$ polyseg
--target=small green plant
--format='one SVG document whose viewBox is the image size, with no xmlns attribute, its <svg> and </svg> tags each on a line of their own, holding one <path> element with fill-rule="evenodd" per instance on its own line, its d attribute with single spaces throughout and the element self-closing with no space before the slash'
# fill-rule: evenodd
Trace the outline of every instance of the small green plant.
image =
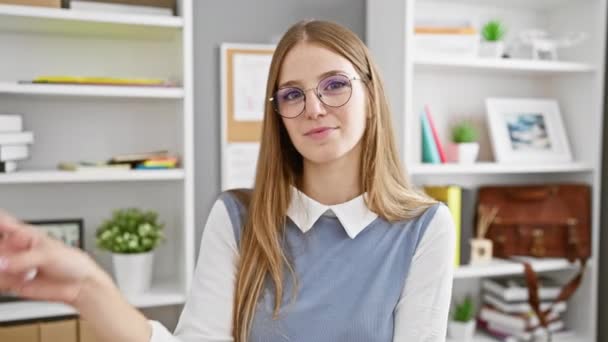
<svg viewBox="0 0 608 342">
<path fill-rule="evenodd" d="M 462 121 L 453 127 L 452 132 L 452 141 L 455 143 L 465 143 L 476 142 L 478 139 L 478 132 L 476 128 L 471 121 Z"/>
<path fill-rule="evenodd" d="M 144 211 L 137 208 L 127 208 L 123 209 L 115 210 L 111 218 L 104 221 L 96 231 L 97 246 L 102 249 L 115 253 L 127 254 L 142 253 L 148 252 L 154 249 L 164 240 L 164 236 L 163 232 L 164 224 L 158 222 L 158 214 L 153 211 Z"/>
<path fill-rule="evenodd" d="M 485 40 L 491 42 L 496 42 L 502 40 L 506 32 L 504 25 L 500 21 L 496 20 L 493 20 L 488 22 L 483 26 L 482 31 L 482 35 Z"/>
<path fill-rule="evenodd" d="M 461 322 L 465 323 L 471 321 L 475 315 L 475 311 L 472 299 L 468 295 L 461 302 L 456 304 L 452 317 L 453 321 Z"/>
</svg>

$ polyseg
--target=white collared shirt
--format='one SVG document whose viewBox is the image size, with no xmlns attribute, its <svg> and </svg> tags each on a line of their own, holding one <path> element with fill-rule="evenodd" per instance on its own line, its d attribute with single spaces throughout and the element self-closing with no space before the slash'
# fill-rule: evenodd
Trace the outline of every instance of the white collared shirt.
<svg viewBox="0 0 608 342">
<path fill-rule="evenodd" d="M 191 289 L 174 335 L 158 322 L 151 320 L 152 330 L 151 342 L 232 342 L 232 315 L 237 264 L 239 252 L 228 212 L 223 202 L 219 200 L 214 204 L 207 221 L 201 243 L 199 256 Z M 453 259 L 456 235 L 451 215 L 446 206 L 441 206 L 435 214 L 417 248 L 400 298 L 395 310 L 393 342 L 413 342 L 417 341 L 432 342 L 445 341 L 447 322 L 451 296 L 453 272 Z M 342 204 L 328 206 L 320 203 L 293 188 L 291 202 L 286 214 L 302 232 L 306 233 L 322 215 L 335 215 L 352 240 L 379 216 L 366 208 L 364 194 Z"/>
</svg>

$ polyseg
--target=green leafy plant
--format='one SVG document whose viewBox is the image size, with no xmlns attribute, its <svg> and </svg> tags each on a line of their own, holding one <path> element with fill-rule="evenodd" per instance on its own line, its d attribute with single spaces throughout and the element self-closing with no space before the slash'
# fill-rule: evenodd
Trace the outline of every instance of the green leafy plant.
<svg viewBox="0 0 608 342">
<path fill-rule="evenodd" d="M 488 22 L 483 26 L 482 30 L 482 34 L 483 38 L 487 41 L 494 42 L 502 40 L 506 32 L 504 25 L 500 21 L 496 20 L 493 20 Z"/>
<path fill-rule="evenodd" d="M 114 253 L 129 254 L 149 252 L 156 248 L 164 240 L 164 236 L 163 232 L 164 224 L 158 222 L 158 214 L 153 211 L 144 211 L 137 208 L 128 208 L 124 209 L 115 210 L 111 218 L 104 221 L 96 231 L 97 246 L 102 249 Z"/>
<path fill-rule="evenodd" d="M 452 317 L 453 321 L 461 322 L 465 323 L 471 321 L 475 315 L 475 311 L 472 299 L 467 295 L 461 302 L 457 303 L 454 309 Z"/>
<path fill-rule="evenodd" d="M 454 126 L 452 130 L 452 141 L 456 143 L 465 143 L 476 142 L 478 139 L 478 133 L 477 129 L 472 122 L 468 121 L 462 121 Z"/>
</svg>

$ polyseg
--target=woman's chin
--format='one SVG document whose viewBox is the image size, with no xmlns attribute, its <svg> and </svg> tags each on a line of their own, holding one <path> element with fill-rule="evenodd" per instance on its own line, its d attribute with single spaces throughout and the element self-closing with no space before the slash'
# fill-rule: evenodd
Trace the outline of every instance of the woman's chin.
<svg viewBox="0 0 608 342">
<path fill-rule="evenodd" d="M 303 155 L 306 161 L 315 164 L 327 164 L 342 158 L 347 153 L 345 152 L 339 151 L 331 149 L 325 147 L 320 150 L 316 151 L 310 151 Z"/>
</svg>

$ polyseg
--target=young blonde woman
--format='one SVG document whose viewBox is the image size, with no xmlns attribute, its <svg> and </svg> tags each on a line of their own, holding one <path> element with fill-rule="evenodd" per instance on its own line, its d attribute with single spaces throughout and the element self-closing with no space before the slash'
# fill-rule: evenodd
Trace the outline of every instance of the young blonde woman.
<svg viewBox="0 0 608 342">
<path fill-rule="evenodd" d="M 405 177 L 395 148 L 390 112 L 380 76 L 368 50 L 354 33 L 336 24 L 319 21 L 306 21 L 297 24 L 288 30 L 275 50 L 268 79 L 266 105 L 255 186 L 251 192 L 224 192 L 212 208 L 204 232 L 193 284 L 175 332 L 171 334 L 159 322 L 150 321 L 128 304 L 104 271 L 85 254 L 46 237 L 6 214 L 0 215 L 0 288 L 18 292 L 22 297 L 59 301 L 72 305 L 90 322 L 99 338 L 105 341 L 201 342 L 222 341 L 360 342 L 381 341 L 444 341 L 453 275 L 454 228 L 447 208 L 416 192 Z M 32 268 L 38 271 L 34 277 L 25 277 Z"/>
</svg>

